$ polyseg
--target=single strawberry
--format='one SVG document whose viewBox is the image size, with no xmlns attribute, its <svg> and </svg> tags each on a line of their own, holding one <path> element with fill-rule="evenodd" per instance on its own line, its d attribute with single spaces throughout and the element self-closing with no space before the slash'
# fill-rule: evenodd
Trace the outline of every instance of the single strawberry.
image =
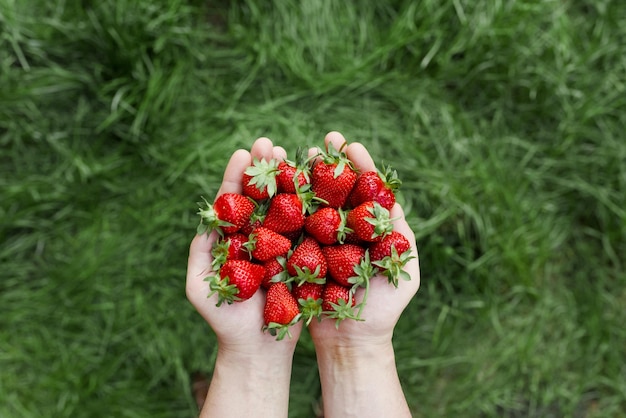
<svg viewBox="0 0 626 418">
<path fill-rule="evenodd" d="M 372 244 L 369 249 L 372 264 L 380 268 L 382 272 L 394 286 L 398 287 L 398 279 L 411 280 L 410 275 L 403 269 L 407 262 L 414 257 L 411 253 L 410 243 L 404 235 L 396 231 L 392 231 L 391 233 L 378 242 Z"/>
<path fill-rule="evenodd" d="M 305 219 L 305 230 L 321 244 L 327 245 L 331 245 L 337 242 L 343 243 L 348 233 L 353 231 L 346 226 L 346 213 L 341 209 L 337 209 L 329 207 L 319 209 Z"/>
<path fill-rule="evenodd" d="M 301 243 L 295 247 L 287 262 L 287 270 L 297 283 L 309 282 L 320 283 L 324 283 L 327 270 L 327 265 L 326 260 L 319 245 L 315 239 L 307 236 L 303 239 Z"/>
<path fill-rule="evenodd" d="M 218 293 L 218 301 L 216 305 L 220 307 L 223 302 L 231 303 L 246 300 L 253 296 L 260 286 L 265 273 L 264 267 L 246 260 L 227 260 L 217 274 L 204 279 L 209 282 L 211 292 L 209 296 Z"/>
<path fill-rule="evenodd" d="M 273 283 L 278 282 L 287 282 L 289 278 L 289 275 L 286 269 L 286 258 L 282 256 L 279 256 L 264 262 L 263 265 L 266 270 L 265 275 L 261 284 L 263 288 L 268 289 Z"/>
<path fill-rule="evenodd" d="M 265 227 L 257 227 L 249 237 L 248 242 L 244 244 L 246 248 L 255 259 L 263 262 L 282 255 L 286 255 L 291 247 L 291 241 L 287 238 Z"/>
<path fill-rule="evenodd" d="M 311 179 L 312 189 L 316 196 L 326 202 L 325 206 L 337 208 L 344 207 L 350 193 L 356 181 L 358 174 L 352 163 L 341 150 L 337 151 L 331 146 L 325 153 L 321 153 L 321 160 L 316 163 L 313 168 L 311 174 Z"/>
<path fill-rule="evenodd" d="M 352 207 L 356 207 L 359 205 L 368 201 L 375 201 L 388 210 L 392 208 L 395 203 L 395 192 L 401 184 L 396 171 L 391 169 L 389 166 L 384 166 L 383 172 L 377 171 L 369 171 L 361 173 L 357 179 L 349 197 L 349 201 Z"/>
<path fill-rule="evenodd" d="M 249 240 L 247 236 L 241 233 L 233 233 L 219 238 L 217 242 L 212 246 L 211 253 L 213 257 L 212 266 L 214 271 L 219 270 L 224 263 L 229 260 L 242 259 L 249 260 L 250 255 L 243 245 Z"/>
<path fill-rule="evenodd" d="M 355 275 L 355 267 L 361 263 L 366 252 L 365 248 L 358 245 L 350 244 L 339 244 L 337 245 L 323 247 L 322 252 L 326 260 L 328 268 L 328 275 L 338 283 L 344 286 L 349 287 L 354 285 L 348 280 Z"/>
<path fill-rule="evenodd" d="M 264 310 L 264 324 L 263 331 L 267 331 L 272 335 L 277 337 L 276 340 L 282 340 L 287 334 L 291 338 L 289 328 L 294 325 L 299 321 L 301 316 L 298 303 L 285 283 L 280 282 L 272 284 L 267 292 Z"/>
<path fill-rule="evenodd" d="M 267 213 L 264 221 L 263 226 L 274 231 L 282 234 L 287 233 L 298 232 L 303 228 L 305 220 L 305 215 L 302 203 L 298 195 L 286 193 L 279 193 L 271 199 Z"/>
<path fill-rule="evenodd" d="M 306 149 L 301 147 L 297 149 L 295 162 L 286 159 L 278 164 L 278 172 L 276 179 L 278 192 L 283 193 L 290 193 L 294 194 L 305 185 L 310 183 L 310 167 L 308 163 L 310 159 L 306 158 Z"/>
<path fill-rule="evenodd" d="M 302 314 L 302 317 L 308 326 L 314 316 L 319 318 L 322 312 L 322 295 L 324 288 L 324 284 L 305 282 L 293 287 L 292 293 L 300 305 L 300 310 Z"/>
<path fill-rule="evenodd" d="M 231 234 L 239 231 L 243 226 L 249 222 L 250 217 L 254 211 L 255 207 L 254 203 L 249 199 L 241 194 L 231 193 L 225 193 L 216 198 L 215 202 L 211 205 L 203 198 L 204 202 L 200 203 L 200 208 L 198 213 L 201 217 L 200 224 L 197 229 L 197 234 L 208 233 L 215 229 L 221 234 Z"/>
<path fill-rule="evenodd" d="M 369 201 L 359 205 L 348 213 L 347 218 L 347 226 L 352 229 L 357 236 L 363 241 L 372 242 L 380 241 L 385 236 L 391 233 L 393 229 L 393 221 L 390 217 L 389 211 L 376 202 Z"/>
<path fill-rule="evenodd" d="M 341 321 L 345 319 L 358 319 L 354 311 L 356 303 L 352 293 L 349 287 L 342 286 L 332 280 L 328 280 L 325 285 L 322 295 L 322 309 L 324 314 L 331 318 L 336 319 L 335 325 L 338 328 Z"/>
<path fill-rule="evenodd" d="M 275 195 L 277 191 L 277 184 L 276 177 L 278 173 L 278 161 L 273 159 L 267 162 L 265 159 L 260 160 L 254 159 L 253 164 L 246 169 L 243 175 L 242 182 L 243 194 L 255 200 L 261 200 L 266 199 Z"/>
</svg>

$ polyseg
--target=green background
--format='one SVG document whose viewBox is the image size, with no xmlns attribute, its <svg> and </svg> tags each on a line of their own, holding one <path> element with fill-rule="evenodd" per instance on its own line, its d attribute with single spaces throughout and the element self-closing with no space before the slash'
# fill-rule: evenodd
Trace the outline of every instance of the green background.
<svg viewBox="0 0 626 418">
<path fill-rule="evenodd" d="M 130 0 L 74 1 L 0 0 L 0 417 L 192 417 L 198 413 L 189 387 L 192 371 L 212 372 L 216 338 L 185 298 L 184 281 L 188 246 L 197 226 L 196 201 L 215 195 L 228 158 L 236 148 L 248 148 L 256 137 L 267 136 L 293 154 L 298 145 L 320 145 L 327 131 L 340 130 L 348 140 L 364 143 L 378 164 L 391 163 L 404 181 L 401 197 L 419 245 L 423 285 L 397 325 L 395 343 L 399 375 L 415 417 L 626 417 L 626 139 L 626 2 L 604 0 L 434 1 L 236 1 Z M 310 417 L 320 393 L 314 350 L 306 333 L 297 346 L 291 392 L 291 417 Z"/>
</svg>

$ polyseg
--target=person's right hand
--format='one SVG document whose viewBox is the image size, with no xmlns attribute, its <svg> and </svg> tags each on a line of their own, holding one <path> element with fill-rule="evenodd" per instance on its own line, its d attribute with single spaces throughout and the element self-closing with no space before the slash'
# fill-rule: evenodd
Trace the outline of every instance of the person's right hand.
<svg viewBox="0 0 626 418">
<path fill-rule="evenodd" d="M 292 338 L 288 337 L 279 342 L 270 333 L 261 331 L 264 324 L 263 311 L 266 297 L 264 289 L 259 289 L 250 299 L 240 302 L 235 302 L 230 305 L 225 303 L 217 307 L 218 294 L 207 297 L 210 293 L 209 283 L 203 279 L 214 274 L 211 267 L 212 261 L 211 249 L 218 236 L 217 231 L 213 231 L 209 234 L 196 235 L 191 243 L 188 262 L 186 289 L 188 299 L 208 323 L 217 335 L 220 350 L 240 352 L 247 355 L 270 356 L 282 356 L 287 359 L 291 358 L 302 327 L 300 322 L 290 329 Z M 241 149 L 234 152 L 225 170 L 223 180 L 216 197 L 226 193 L 242 193 L 242 180 L 245 169 L 251 165 L 253 159 L 282 159 L 286 157 L 286 152 L 282 147 L 276 146 L 267 138 L 258 138 L 249 151 Z"/>
<path fill-rule="evenodd" d="M 201 417 L 246 417 L 250 416 L 269 417 L 287 417 L 291 371 L 294 350 L 302 328 L 302 321 L 291 328 L 291 336 L 279 341 L 269 333 L 262 331 L 266 292 L 261 288 L 249 299 L 229 305 L 225 303 L 217 307 L 218 295 L 208 296 L 211 288 L 205 278 L 213 274 L 211 249 L 217 238 L 217 231 L 196 235 L 190 246 L 186 284 L 186 293 L 189 300 L 215 332 L 218 342 L 217 356 L 207 397 L 201 412 Z M 274 146 L 268 138 L 258 138 L 249 151 L 240 149 L 233 154 L 225 170 L 223 181 L 217 194 L 242 193 L 242 180 L 245 169 L 252 164 L 252 159 L 283 159 L 286 154 L 282 147 Z"/>
</svg>

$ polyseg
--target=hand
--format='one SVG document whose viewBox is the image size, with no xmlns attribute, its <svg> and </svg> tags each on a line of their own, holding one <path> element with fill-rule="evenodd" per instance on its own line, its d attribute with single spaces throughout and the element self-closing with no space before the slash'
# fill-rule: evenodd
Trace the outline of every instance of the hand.
<svg viewBox="0 0 626 418">
<path fill-rule="evenodd" d="M 420 283 L 420 275 L 415 236 L 405 219 L 403 209 L 396 203 L 390 212 L 391 218 L 397 218 L 394 222 L 394 229 L 404 235 L 410 242 L 414 258 L 406 264 L 405 270 L 411 277 L 410 281 L 400 280 L 397 288 L 388 283 L 387 278 L 381 275 L 377 275 L 370 280 L 370 287 L 366 304 L 361 313 L 362 321 L 347 319 L 341 322 L 338 330 L 335 325 L 335 320 L 325 319 L 320 322 L 314 321 L 308 326 L 317 350 L 338 344 L 348 346 L 390 344 L 394 328 L 401 314 L 418 290 Z M 375 170 L 375 165 L 367 150 L 360 143 L 352 143 L 343 148 L 348 157 L 361 172 Z M 344 144 L 345 140 L 341 134 L 332 131 L 325 139 L 327 146 L 338 149 Z M 359 288 L 355 295 L 357 306 L 363 298 L 365 289 Z"/>
<path fill-rule="evenodd" d="M 208 236 L 204 234 L 196 236 L 191 243 L 188 264 L 186 291 L 189 300 L 215 332 L 221 349 L 258 353 L 267 350 L 274 353 L 282 349 L 293 351 L 302 328 L 301 322 L 290 329 L 292 338 L 288 337 L 279 342 L 268 333 L 262 333 L 265 292 L 261 290 L 257 291 L 253 297 L 243 302 L 236 302 L 230 305 L 225 303 L 217 307 L 217 294 L 207 298 L 210 292 L 209 283 L 203 279 L 213 274 L 211 267 L 212 260 L 211 248 L 217 239 L 217 232 L 213 231 Z M 259 138 L 253 144 L 250 152 L 241 149 L 233 153 L 225 170 L 223 181 L 216 197 L 225 193 L 241 193 L 243 172 L 252 164 L 252 159 L 282 159 L 286 157 L 286 152 L 282 147 L 274 146 L 268 138 Z"/>
<path fill-rule="evenodd" d="M 360 417 L 358 418 L 388 416 L 409 418 L 411 413 L 403 393 L 396 367 L 392 340 L 393 330 L 400 316 L 419 288 L 420 276 L 415 237 L 406 221 L 401 207 L 396 203 L 390 212 L 391 218 L 397 218 L 394 222 L 394 229 L 404 235 L 410 242 L 413 257 L 403 268 L 411 277 L 410 281 L 400 280 L 397 288 L 390 284 L 385 276 L 378 275 L 370 279 L 368 299 L 361 313 L 362 321 L 346 319 L 336 328 L 334 319 L 324 319 L 320 322 L 313 320 L 308 327 L 315 346 L 322 391 L 325 416 Z M 353 143 L 344 148 L 348 157 L 361 172 L 375 169 L 374 162 L 365 148 L 360 143 Z M 346 140 L 340 133 L 332 132 L 325 139 L 327 146 L 339 149 Z M 355 295 L 357 306 L 363 299 L 365 289 L 359 288 Z"/>
<path fill-rule="evenodd" d="M 293 353 L 302 328 L 302 321 L 290 328 L 292 338 L 287 337 L 280 341 L 268 333 L 262 333 L 265 292 L 261 288 L 250 299 L 229 305 L 225 303 L 217 307 L 218 295 L 207 296 L 210 292 L 209 283 L 203 279 L 213 274 L 211 267 L 212 262 L 211 249 L 217 238 L 217 231 L 208 234 L 197 235 L 191 243 L 187 269 L 186 292 L 189 300 L 215 332 L 218 342 L 218 353 L 208 393 L 200 417 L 224 416 L 233 417 L 288 417 L 289 391 Z M 244 170 L 252 164 L 252 159 L 283 159 L 287 155 L 283 148 L 274 146 L 268 138 L 260 138 L 253 144 L 251 151 L 239 150 L 233 154 L 225 170 L 223 181 L 217 195 L 242 192 L 242 179 Z"/>
</svg>

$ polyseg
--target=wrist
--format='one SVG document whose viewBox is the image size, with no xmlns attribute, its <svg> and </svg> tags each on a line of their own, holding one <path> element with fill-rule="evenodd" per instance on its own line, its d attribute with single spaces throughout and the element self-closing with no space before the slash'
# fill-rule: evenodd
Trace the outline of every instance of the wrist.
<svg viewBox="0 0 626 418">
<path fill-rule="evenodd" d="M 350 349 L 354 349 L 357 354 L 359 350 L 371 348 L 376 352 L 383 348 L 392 348 L 393 328 L 386 330 L 368 328 L 366 322 L 358 322 L 350 320 L 346 320 L 340 324 L 338 330 L 330 320 L 325 319 L 322 323 L 309 327 L 309 329 L 316 351 L 324 352 L 331 350 L 339 350 L 346 355 L 350 354 Z"/>
<path fill-rule="evenodd" d="M 387 416 L 402 417 L 411 417 L 396 370 L 394 349 L 390 341 L 377 344 L 347 345 L 339 344 L 316 351 L 325 410 L 326 416 L 360 417 L 358 418 Z"/>
<path fill-rule="evenodd" d="M 289 341 L 279 341 L 271 340 L 261 342 L 257 341 L 246 343 L 228 343 L 218 342 L 218 346 L 216 363 L 220 363 L 227 364 L 231 367 L 255 367 L 255 368 L 288 366 L 291 367 L 296 344 Z"/>
<path fill-rule="evenodd" d="M 240 346 L 225 346 L 220 344 L 218 351 L 212 378 L 205 403 L 200 415 L 202 417 L 224 416 L 235 417 L 246 417 L 253 416 L 262 418 L 266 417 L 271 418 L 287 416 L 290 383 L 293 354 L 293 350 L 280 350 L 270 353 L 263 349 L 258 352 L 253 352 L 254 344 L 250 344 L 246 349 Z"/>
<path fill-rule="evenodd" d="M 327 340 L 323 343 L 315 343 L 316 352 L 317 358 L 321 368 L 335 372 L 343 372 L 344 370 L 357 373 L 360 368 L 367 369 L 381 365 L 384 367 L 393 366 L 395 369 L 395 355 L 391 339 L 386 339 L 362 341 L 346 340 L 339 339 L 331 344 Z"/>
</svg>

